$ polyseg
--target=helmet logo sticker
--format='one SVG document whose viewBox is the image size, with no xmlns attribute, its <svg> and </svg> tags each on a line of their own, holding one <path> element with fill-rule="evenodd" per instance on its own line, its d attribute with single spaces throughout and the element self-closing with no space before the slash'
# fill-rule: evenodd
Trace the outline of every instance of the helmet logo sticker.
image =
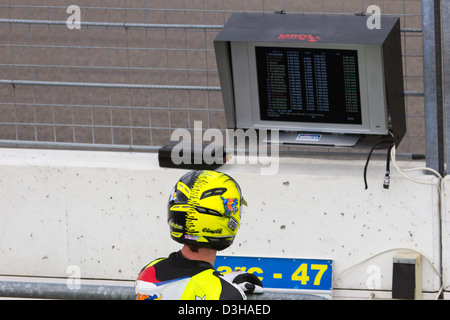
<svg viewBox="0 0 450 320">
<path fill-rule="evenodd" d="M 233 198 L 230 198 L 226 199 L 222 197 L 221 196 L 224 206 L 225 210 L 224 215 L 228 217 L 233 213 L 235 213 L 238 211 L 237 204 L 237 199 Z"/>
<path fill-rule="evenodd" d="M 228 223 L 228 227 L 233 231 L 237 229 L 236 228 L 238 227 L 238 222 L 232 217 L 231 216 Z"/>
<path fill-rule="evenodd" d="M 169 202 L 171 201 L 175 201 L 177 199 L 176 194 L 176 190 L 177 189 L 173 188 L 169 198 Z"/>
<path fill-rule="evenodd" d="M 183 228 L 183 226 L 175 223 L 172 221 L 168 224 L 173 228 L 178 230 L 182 230 Z"/>
<path fill-rule="evenodd" d="M 222 228 L 214 229 L 207 228 L 203 228 L 202 231 L 206 233 L 217 234 L 222 234 Z"/>
<path fill-rule="evenodd" d="M 200 239 L 199 238 L 198 236 L 191 235 L 187 235 L 187 234 L 183 237 L 188 240 L 192 240 L 196 241 Z"/>
</svg>

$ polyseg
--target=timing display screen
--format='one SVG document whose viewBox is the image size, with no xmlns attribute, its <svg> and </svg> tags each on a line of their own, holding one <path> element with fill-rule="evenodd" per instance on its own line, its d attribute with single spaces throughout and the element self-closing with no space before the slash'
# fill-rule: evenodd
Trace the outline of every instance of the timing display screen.
<svg viewBox="0 0 450 320">
<path fill-rule="evenodd" d="M 357 50 L 323 49 L 275 47 L 256 47 L 256 60 L 258 76 L 258 84 L 261 120 L 303 122 L 340 123 L 347 124 L 362 124 Z"/>
</svg>

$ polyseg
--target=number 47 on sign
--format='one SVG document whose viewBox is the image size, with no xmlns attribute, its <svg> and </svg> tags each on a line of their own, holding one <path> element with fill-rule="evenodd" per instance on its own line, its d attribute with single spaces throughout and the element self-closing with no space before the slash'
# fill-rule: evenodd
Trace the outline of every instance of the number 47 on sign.
<svg viewBox="0 0 450 320">
<path fill-rule="evenodd" d="M 332 290 L 332 260 L 308 259 L 270 258 L 218 256 L 215 264 L 216 270 L 223 273 L 227 273 L 237 269 L 257 275 L 266 288 L 298 289 L 317 290 Z"/>
</svg>

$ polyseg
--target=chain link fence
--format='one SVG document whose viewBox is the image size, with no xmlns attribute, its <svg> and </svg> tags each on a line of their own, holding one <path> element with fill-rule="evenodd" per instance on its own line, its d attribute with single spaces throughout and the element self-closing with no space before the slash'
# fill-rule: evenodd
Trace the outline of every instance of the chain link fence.
<svg viewBox="0 0 450 320">
<path fill-rule="evenodd" d="M 202 121 L 204 130 L 210 128 L 225 129 L 225 117 L 213 45 L 213 39 L 232 14 L 238 12 L 271 12 L 283 10 L 288 13 L 339 14 L 364 13 L 369 5 L 378 5 L 383 15 L 399 16 L 401 21 L 408 132 L 397 153 L 425 155 L 425 127 L 422 28 L 422 4 L 420 0 L 283 0 L 115 0 L 92 0 L 88 1 L 62 0 L 33 1 L 29 0 L 0 0 L 0 146 L 149 150 L 156 149 L 169 142 L 172 130 L 179 128 L 193 129 L 194 121 Z M 80 7 L 80 29 L 69 29 L 66 24 L 74 12 L 67 9 L 72 5 Z"/>
</svg>

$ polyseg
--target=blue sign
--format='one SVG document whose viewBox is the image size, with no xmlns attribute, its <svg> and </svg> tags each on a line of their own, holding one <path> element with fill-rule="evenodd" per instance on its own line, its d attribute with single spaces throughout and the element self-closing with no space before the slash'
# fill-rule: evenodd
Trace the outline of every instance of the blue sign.
<svg viewBox="0 0 450 320">
<path fill-rule="evenodd" d="M 317 290 L 332 290 L 332 260 L 310 259 L 267 258 L 249 257 L 221 256 L 217 256 L 215 263 L 216 270 L 222 273 L 226 273 L 237 270 L 240 270 L 254 274 L 262 281 L 264 287 L 269 288 L 292 289 Z"/>
</svg>

